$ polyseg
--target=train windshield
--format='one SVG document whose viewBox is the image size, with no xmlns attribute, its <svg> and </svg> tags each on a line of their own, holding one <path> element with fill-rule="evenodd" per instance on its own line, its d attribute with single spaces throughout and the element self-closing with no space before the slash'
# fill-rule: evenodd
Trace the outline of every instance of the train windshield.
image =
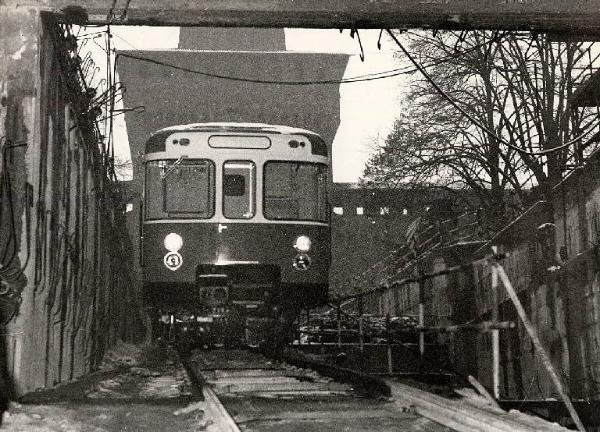
<svg viewBox="0 0 600 432">
<path fill-rule="evenodd" d="M 146 202 L 146 219 L 177 218 L 211 218 L 214 213 L 214 171 L 214 165 L 211 161 L 205 160 L 181 158 L 177 160 L 167 160 L 153 161 L 146 163 L 146 186 L 145 190 Z"/>
<path fill-rule="evenodd" d="M 278 162 L 266 162 L 264 169 L 264 214 L 267 219 L 288 220 L 318 221 L 327 222 L 327 167 L 323 164 L 300 162 Z"/>
</svg>

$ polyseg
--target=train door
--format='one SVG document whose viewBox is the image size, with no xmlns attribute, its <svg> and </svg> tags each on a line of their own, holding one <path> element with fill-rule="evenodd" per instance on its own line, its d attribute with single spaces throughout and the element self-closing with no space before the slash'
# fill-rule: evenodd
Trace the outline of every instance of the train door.
<svg viewBox="0 0 600 432">
<path fill-rule="evenodd" d="M 253 220 L 257 211 L 257 170 L 254 161 L 228 161 L 224 163 L 222 173 L 222 213 L 224 218 L 218 229 L 219 259 L 221 263 L 227 262 L 227 274 L 229 278 L 229 300 L 243 308 L 243 314 L 255 314 L 260 312 L 260 305 L 275 297 L 278 293 L 279 273 L 275 265 L 265 263 L 264 257 L 274 249 L 264 225 Z"/>
</svg>

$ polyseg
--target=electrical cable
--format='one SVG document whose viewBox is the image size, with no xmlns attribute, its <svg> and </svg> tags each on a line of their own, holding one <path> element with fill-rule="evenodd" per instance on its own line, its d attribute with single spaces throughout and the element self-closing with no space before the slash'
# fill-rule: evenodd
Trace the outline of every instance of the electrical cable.
<svg viewBox="0 0 600 432">
<path fill-rule="evenodd" d="M 401 68 L 346 78 L 339 80 L 317 80 L 295 81 L 265 80 L 256 79 L 219 74 L 198 70 L 178 65 L 120 51 L 116 53 L 115 64 L 120 56 L 171 68 L 212 78 L 224 79 L 233 81 L 246 82 L 260 84 L 300 85 L 314 85 L 343 84 L 372 81 L 382 79 L 390 78 L 402 75 L 411 74 L 420 70 L 417 68 Z M 466 54 L 479 48 L 485 44 L 481 43 L 468 49 L 432 62 L 422 67 L 433 67 Z"/>
<path fill-rule="evenodd" d="M 339 80 L 326 80 L 294 81 L 264 80 L 240 77 L 211 73 L 169 63 L 141 56 L 129 54 L 122 51 L 116 54 L 117 57 L 123 57 L 167 67 L 178 70 L 208 77 L 233 81 L 261 84 L 296 85 L 300 86 L 305 85 L 340 84 L 369 81 L 394 77 L 400 75 L 414 72 L 414 70 L 397 69 L 368 75 L 360 76 Z"/>
<path fill-rule="evenodd" d="M 10 224 L 11 230 L 9 238 L 6 242 L 0 263 L 2 267 L 7 268 L 11 266 L 18 254 L 16 226 L 12 185 L 12 181 L 9 168 L 8 167 L 8 151 L 17 148 L 27 146 L 27 142 L 23 141 L 13 142 L 3 136 L 0 140 L 0 144 L 4 143 L 2 152 L 3 162 L 3 166 L 5 170 L 1 180 L 1 187 L 0 196 L 3 195 L 6 189 L 8 207 L 10 214 Z M 9 245 L 12 245 L 10 257 L 7 262 L 7 256 L 9 249 Z M 0 221 L 2 220 L 2 216 L 3 205 L 0 209 Z M 29 249 L 27 252 L 27 262 L 29 258 Z M 19 265 L 19 272 L 22 272 Z"/>
<path fill-rule="evenodd" d="M 42 289 L 48 290 L 44 303 L 47 326 L 47 338 L 44 375 L 47 384 L 51 376 L 51 358 L 53 354 L 50 344 L 55 326 L 54 317 L 60 316 L 60 330 L 55 335 L 60 338 L 60 350 L 70 347 L 73 354 L 76 332 L 67 333 L 68 325 L 73 329 L 88 329 L 87 322 L 88 318 L 107 326 L 115 327 L 108 320 L 108 314 L 114 313 L 116 322 L 128 320 L 125 308 L 120 308 L 116 296 L 122 292 L 126 298 L 131 287 L 121 280 L 121 275 L 128 276 L 123 261 L 111 255 L 111 267 L 116 271 L 106 273 L 99 268 L 110 254 L 109 247 L 119 241 L 112 212 L 99 203 L 115 201 L 114 182 L 105 176 L 104 161 L 100 154 L 100 135 L 97 121 L 89 117 L 91 107 L 110 104 L 118 87 L 114 85 L 103 94 L 90 96 L 85 74 L 81 70 L 82 62 L 72 58 L 61 42 L 61 36 L 54 37 L 57 61 L 52 72 L 62 77 L 48 99 L 48 110 L 54 113 L 54 138 L 41 155 L 45 162 L 40 164 L 40 178 L 37 201 L 38 225 L 36 229 L 35 250 L 36 269 L 34 295 Z M 96 325 L 81 333 L 85 346 L 93 351 L 106 345 L 110 335 L 96 331 Z M 61 173 L 51 187 L 51 194 L 46 193 L 48 177 L 46 165 L 50 154 L 61 169 L 55 170 Z M 61 107 L 63 103 L 74 105 L 72 123 L 64 125 L 64 111 Z M 63 197 L 53 199 L 52 210 L 45 210 L 45 200 L 48 195 Z M 72 135 L 65 137 L 70 150 L 57 150 L 63 143 L 63 130 Z M 112 294 L 95 296 L 113 285 Z M 89 63 L 86 67 L 96 74 L 98 70 Z M 67 359 L 62 368 L 68 371 Z M 71 374 L 73 370 L 73 359 L 71 355 Z M 63 360 L 59 359 L 59 370 Z"/>
<path fill-rule="evenodd" d="M 579 141 L 589 133 L 589 130 L 561 145 L 550 149 L 534 152 L 528 151 L 521 148 L 510 143 L 503 138 L 497 135 L 491 130 L 478 120 L 473 117 L 461 107 L 434 81 L 423 67 L 415 60 L 393 33 L 390 29 L 385 29 L 388 33 L 407 57 L 419 70 L 424 77 L 433 87 L 443 97 L 472 123 L 487 133 L 492 137 L 505 145 L 519 153 L 531 156 L 542 156 L 560 151 L 571 146 Z M 600 118 L 595 123 L 594 127 L 600 125 Z"/>
</svg>

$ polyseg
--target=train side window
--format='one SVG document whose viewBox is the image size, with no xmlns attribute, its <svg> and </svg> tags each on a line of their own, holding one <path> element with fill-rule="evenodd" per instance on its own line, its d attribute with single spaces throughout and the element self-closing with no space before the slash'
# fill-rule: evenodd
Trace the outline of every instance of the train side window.
<svg viewBox="0 0 600 432">
<path fill-rule="evenodd" d="M 250 161 L 227 161 L 223 167 L 223 214 L 226 218 L 233 219 L 248 219 L 253 217 L 255 213 L 255 180 L 256 176 L 254 163 Z"/>
</svg>

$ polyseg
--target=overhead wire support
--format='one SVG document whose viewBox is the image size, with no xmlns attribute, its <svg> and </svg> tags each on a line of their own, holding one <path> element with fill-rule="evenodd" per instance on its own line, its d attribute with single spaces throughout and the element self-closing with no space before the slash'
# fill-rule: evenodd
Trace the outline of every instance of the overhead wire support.
<svg viewBox="0 0 600 432">
<path fill-rule="evenodd" d="M 359 44 L 360 52 L 359 56 L 362 62 L 364 62 L 365 58 L 364 49 L 361 41 L 360 36 L 358 29 L 354 28 L 350 30 L 350 36 L 353 40 L 355 35 L 358 43 Z"/>
<path fill-rule="evenodd" d="M 384 30 L 385 29 L 381 29 L 378 38 L 377 43 L 377 47 L 380 51 L 382 47 L 382 45 L 381 41 Z"/>
</svg>

